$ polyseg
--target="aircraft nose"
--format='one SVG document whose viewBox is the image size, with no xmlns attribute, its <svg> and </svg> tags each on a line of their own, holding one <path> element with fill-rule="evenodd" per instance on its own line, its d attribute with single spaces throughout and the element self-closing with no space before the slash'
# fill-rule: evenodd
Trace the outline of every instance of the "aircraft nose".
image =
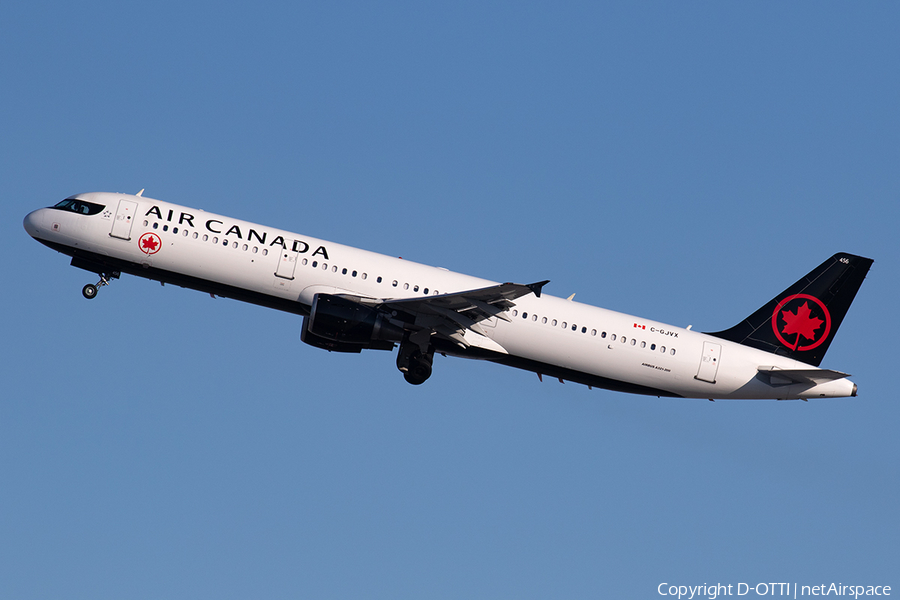
<svg viewBox="0 0 900 600">
<path fill-rule="evenodd" d="M 33 237 L 35 237 L 39 233 L 43 226 L 44 209 L 39 209 L 29 213 L 24 219 L 23 225 L 27 233 Z"/>
</svg>

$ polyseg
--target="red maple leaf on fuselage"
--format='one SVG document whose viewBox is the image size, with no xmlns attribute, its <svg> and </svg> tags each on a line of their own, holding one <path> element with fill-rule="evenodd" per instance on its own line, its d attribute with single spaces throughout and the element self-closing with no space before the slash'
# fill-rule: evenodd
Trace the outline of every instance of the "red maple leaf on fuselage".
<svg viewBox="0 0 900 600">
<path fill-rule="evenodd" d="M 782 311 L 782 317 L 786 324 L 782 332 L 785 335 L 796 334 L 801 335 L 808 340 L 813 340 L 815 337 L 815 331 L 821 326 L 824 321 L 818 318 L 810 316 L 811 311 L 806 301 L 801 306 L 797 306 L 796 313 L 793 313 L 789 310 Z"/>
<path fill-rule="evenodd" d="M 150 251 L 155 251 L 157 247 L 158 243 L 152 236 L 148 236 L 142 240 L 142 247 Z"/>
</svg>

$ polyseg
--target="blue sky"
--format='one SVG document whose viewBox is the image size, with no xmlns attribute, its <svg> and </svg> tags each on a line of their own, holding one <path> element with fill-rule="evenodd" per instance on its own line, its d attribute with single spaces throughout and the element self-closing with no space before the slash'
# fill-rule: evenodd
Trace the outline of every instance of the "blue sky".
<svg viewBox="0 0 900 600">
<path fill-rule="evenodd" d="M 659 584 L 790 582 L 900 586 L 898 403 L 894 375 L 900 179 L 900 38 L 895 34 L 900 10 L 892 3 L 348 3 L 12 2 L 0 6 L 0 179 L 6 212 L 0 238 L 6 273 L 0 403 L 0 596 L 12 598 L 653 598 Z M 876 261 L 822 366 L 854 374 L 859 398 L 808 402 L 716 402 L 646 398 L 539 380 L 532 374 L 482 363 L 437 357 L 433 378 L 420 388 L 405 384 L 388 352 L 335 355 L 302 344 L 294 316 L 125 276 L 88 303 L 79 292 L 93 277 L 29 238 L 20 225 L 25 213 L 81 191 L 139 191 L 145 195 L 501 281 L 550 281 L 548 293 L 710 332 L 730 327 L 836 251 L 859 253 Z"/>
</svg>

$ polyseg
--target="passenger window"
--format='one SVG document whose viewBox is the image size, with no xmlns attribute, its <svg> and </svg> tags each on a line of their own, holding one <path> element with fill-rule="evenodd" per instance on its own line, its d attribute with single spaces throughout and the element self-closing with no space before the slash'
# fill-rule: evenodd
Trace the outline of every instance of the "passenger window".
<svg viewBox="0 0 900 600">
<path fill-rule="evenodd" d="M 249 245 L 245 244 L 242 247 L 243 252 L 248 250 L 248 246 Z"/>
<path fill-rule="evenodd" d="M 567 329 L 567 322 L 562 322 L 562 327 L 563 329 Z"/>
<path fill-rule="evenodd" d="M 365 280 L 366 278 L 367 280 L 367 275 L 365 272 L 361 274 L 361 279 Z"/>
<path fill-rule="evenodd" d="M 627 339 L 625 336 L 622 336 L 621 341 L 623 344 L 626 343 Z"/>
<path fill-rule="evenodd" d="M 523 319 L 527 319 L 528 313 L 526 312 L 524 312 L 522 313 Z"/>
<path fill-rule="evenodd" d="M 168 231 L 168 225 L 164 225 L 163 227 L 163 231 L 165 232 Z"/>
<path fill-rule="evenodd" d="M 177 234 L 179 230 L 178 231 L 178 227 L 174 227 L 173 230 L 173 234 Z"/>
<path fill-rule="evenodd" d="M 604 339 L 607 337 L 607 332 L 603 331 L 602 333 L 601 331 L 601 338 Z"/>
<path fill-rule="evenodd" d="M 348 273 L 348 269 L 347 268 L 343 268 L 342 270 L 342 274 L 345 275 Z"/>
<path fill-rule="evenodd" d="M 308 261 L 305 257 L 301 262 L 302 265 L 306 265 L 308 262 Z"/>
<path fill-rule="evenodd" d="M 267 249 L 263 249 L 262 255 L 263 254 L 265 257 L 268 253 L 268 250 Z"/>
<path fill-rule="evenodd" d="M 258 247 L 254 246 L 252 249 L 252 253 L 254 254 L 258 253 Z"/>
<path fill-rule="evenodd" d="M 202 240 L 203 241 L 205 242 L 209 240 L 209 236 L 206 234 L 204 234 Z"/>
<path fill-rule="evenodd" d="M 419 287 L 418 285 L 414 285 L 413 290 L 414 292 L 418 292 L 419 291 Z"/>
<path fill-rule="evenodd" d="M 631 340 L 631 345 L 634 346 L 636 345 L 636 340 L 637 339 L 633 338 Z"/>
<path fill-rule="evenodd" d="M 536 314 L 535 313 L 532 317 L 533 322 L 534 321 L 537 321 L 537 317 L 538 318 Z"/>
<path fill-rule="evenodd" d="M 397 280 L 393 280 L 392 285 L 393 287 L 397 287 L 398 286 L 398 282 Z"/>
<path fill-rule="evenodd" d="M 189 232 L 187 229 L 184 229 L 183 232 L 183 236 L 186 237 L 188 236 Z"/>
<path fill-rule="evenodd" d="M 212 241 L 214 244 L 218 244 L 218 238 L 213 236 Z"/>
<path fill-rule="evenodd" d="M 674 356 L 676 352 L 674 348 L 673 348 L 671 349 L 670 350 L 670 355 L 673 355 Z"/>
<path fill-rule="evenodd" d="M 428 288 L 424 288 L 423 292 L 426 296 L 427 294 L 428 296 L 429 290 Z"/>
<path fill-rule="evenodd" d="M 543 317 L 542 320 L 542 324 L 546 324 L 548 321 L 547 317 Z"/>
<path fill-rule="evenodd" d="M 615 341 L 617 337 L 616 334 L 611 334 L 610 339 L 612 340 L 610 341 Z"/>
<path fill-rule="evenodd" d="M 518 311 L 514 309 L 512 312 L 513 316 L 517 316 L 518 315 Z"/>
<path fill-rule="evenodd" d="M 651 344 L 650 347 L 651 350 L 655 350 L 656 348 L 656 344 Z"/>
<path fill-rule="evenodd" d="M 232 247 L 235 249 L 237 249 L 239 245 L 238 242 L 233 242 Z"/>
<path fill-rule="evenodd" d="M 352 271 L 351 275 L 352 277 L 356 277 L 357 275 L 357 271 L 353 270 L 355 271 Z"/>
<path fill-rule="evenodd" d="M 152 226 L 154 230 L 158 229 L 159 224 L 158 223 L 154 223 L 153 226 Z"/>
<path fill-rule="evenodd" d="M 150 224 L 149 223 L 148 220 L 144 220 L 143 222 L 143 226 L 146 227 Z"/>
<path fill-rule="evenodd" d="M 198 239 L 198 235 L 199 235 L 196 231 L 194 234 L 193 232 L 192 238 L 194 239 Z"/>
<path fill-rule="evenodd" d="M 322 266 L 323 270 L 327 270 L 328 268 L 328 267 L 327 263 L 322 263 Z"/>
<path fill-rule="evenodd" d="M 332 267 L 332 272 L 336 273 L 338 270 L 339 269 L 335 266 Z"/>
<path fill-rule="evenodd" d="M 380 275 L 378 278 L 377 276 L 376 282 L 380 284 L 381 282 L 382 284 L 382 278 Z"/>
<path fill-rule="evenodd" d="M 409 284 L 408 283 L 404 283 L 403 285 L 403 289 L 406 290 L 410 289 L 409 288 Z"/>
<path fill-rule="evenodd" d="M 642 341 L 640 345 L 641 348 L 646 348 L 646 342 L 644 341 Z"/>
<path fill-rule="evenodd" d="M 596 329 L 592 329 L 591 334 L 592 336 L 596 336 L 597 335 L 597 331 Z"/>
<path fill-rule="evenodd" d="M 662 353 L 665 353 L 666 349 L 666 347 L 665 346 L 661 346 L 660 349 Z"/>
<path fill-rule="evenodd" d="M 318 264 L 318 262 L 317 261 L 313 261 L 311 266 L 314 268 L 317 268 Z"/>
</svg>

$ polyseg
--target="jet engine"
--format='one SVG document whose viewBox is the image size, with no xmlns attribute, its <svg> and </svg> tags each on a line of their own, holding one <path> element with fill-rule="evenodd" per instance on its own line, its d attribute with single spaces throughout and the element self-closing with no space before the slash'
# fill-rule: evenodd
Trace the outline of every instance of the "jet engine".
<svg viewBox="0 0 900 600">
<path fill-rule="evenodd" d="M 301 341 L 316 347 L 339 352 L 359 352 L 363 349 L 377 349 L 392 350 L 395 342 L 403 340 L 404 330 L 390 322 L 386 315 L 371 307 L 362 304 L 352 299 L 329 294 L 316 294 L 313 298 L 310 315 L 304 318 Z"/>
</svg>

